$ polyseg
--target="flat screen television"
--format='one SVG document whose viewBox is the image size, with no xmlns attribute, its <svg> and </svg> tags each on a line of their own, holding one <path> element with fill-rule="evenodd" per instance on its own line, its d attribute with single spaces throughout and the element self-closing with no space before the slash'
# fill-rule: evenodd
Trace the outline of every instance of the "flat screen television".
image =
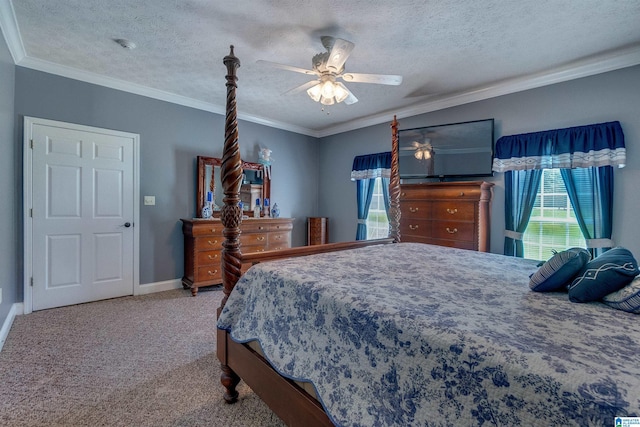
<svg viewBox="0 0 640 427">
<path fill-rule="evenodd" d="M 398 159 L 399 173 L 401 179 L 415 179 L 438 178 L 442 180 L 449 178 L 493 176 L 492 167 L 494 148 L 494 119 L 481 120 L 416 128 L 411 129 L 399 130 L 399 155 Z"/>
</svg>

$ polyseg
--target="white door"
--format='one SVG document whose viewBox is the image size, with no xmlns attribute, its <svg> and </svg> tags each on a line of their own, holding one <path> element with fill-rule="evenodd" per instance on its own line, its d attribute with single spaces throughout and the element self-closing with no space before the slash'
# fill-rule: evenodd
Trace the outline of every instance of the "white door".
<svg viewBox="0 0 640 427">
<path fill-rule="evenodd" d="M 138 261 L 134 253 L 134 204 L 134 158 L 138 135 L 38 119 L 25 118 L 25 136 L 29 135 L 31 150 L 31 192 L 30 196 L 31 244 L 31 290 L 32 310 L 38 310 L 128 295 L 134 292 L 134 262 Z"/>
</svg>

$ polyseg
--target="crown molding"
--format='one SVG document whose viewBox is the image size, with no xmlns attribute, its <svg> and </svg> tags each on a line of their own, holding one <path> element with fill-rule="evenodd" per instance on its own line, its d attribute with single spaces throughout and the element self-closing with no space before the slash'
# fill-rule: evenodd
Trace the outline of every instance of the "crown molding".
<svg viewBox="0 0 640 427">
<path fill-rule="evenodd" d="M 17 65 L 27 68 L 97 85 L 176 104 L 222 115 L 226 114 L 225 106 L 214 104 L 129 82 L 109 77 L 38 59 L 25 56 Z M 318 137 L 318 132 L 298 126 L 293 125 L 239 112 L 238 119 L 297 133 Z"/>
<path fill-rule="evenodd" d="M 7 44 L 9 50 L 13 58 L 14 64 L 18 64 L 26 56 L 24 46 L 20 34 L 14 10 L 10 0 L 0 0 L 0 27 Z"/>
</svg>

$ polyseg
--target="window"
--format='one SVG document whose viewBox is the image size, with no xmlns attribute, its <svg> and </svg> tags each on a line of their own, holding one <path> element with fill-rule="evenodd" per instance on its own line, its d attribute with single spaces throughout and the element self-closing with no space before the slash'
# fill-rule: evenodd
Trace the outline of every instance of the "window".
<svg viewBox="0 0 640 427">
<path fill-rule="evenodd" d="M 375 178 L 374 189 L 366 223 L 367 231 L 367 240 L 381 238 L 385 238 L 389 236 L 389 221 L 386 212 L 384 202 L 384 198 L 382 190 L 382 178 Z"/>
<path fill-rule="evenodd" d="M 564 182 L 559 169 L 545 169 L 542 175 L 540 185 L 529 222 L 523 238 L 524 250 L 524 258 L 546 260 L 552 256 L 552 250 L 561 251 L 573 247 L 586 247 L 585 241 L 577 221 L 576 216 L 569 199 Z"/>
</svg>

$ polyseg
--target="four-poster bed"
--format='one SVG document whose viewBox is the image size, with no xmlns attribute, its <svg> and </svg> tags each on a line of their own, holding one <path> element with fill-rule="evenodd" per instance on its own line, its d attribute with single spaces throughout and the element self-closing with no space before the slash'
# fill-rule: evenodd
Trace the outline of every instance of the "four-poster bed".
<svg viewBox="0 0 640 427">
<path fill-rule="evenodd" d="M 529 275 L 538 270 L 536 261 L 416 243 L 399 243 L 399 203 L 400 183 L 397 171 L 397 120 L 392 123 L 391 230 L 389 239 L 311 246 L 264 253 L 242 254 L 239 243 L 241 213 L 238 206 L 241 177 L 235 93 L 239 62 L 232 50 L 224 60 L 227 70 L 227 106 L 222 174 L 224 205 L 221 212 L 224 238 L 222 264 L 224 297 L 218 312 L 217 356 L 221 362 L 225 401 L 232 403 L 239 397 L 235 387 L 242 378 L 287 425 L 536 425 L 602 425 L 617 416 L 640 415 L 640 326 L 631 315 L 613 310 L 601 304 L 574 304 L 567 301 L 565 293 L 540 294 L 528 290 Z M 241 279 L 241 266 L 254 264 Z"/>
</svg>

